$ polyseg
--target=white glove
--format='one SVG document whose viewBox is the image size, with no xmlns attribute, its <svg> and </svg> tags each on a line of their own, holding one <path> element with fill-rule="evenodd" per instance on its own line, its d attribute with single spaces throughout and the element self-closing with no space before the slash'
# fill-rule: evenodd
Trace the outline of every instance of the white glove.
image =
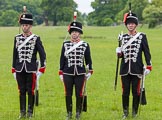
<svg viewBox="0 0 162 120">
<path fill-rule="evenodd" d="M 150 72 L 150 70 L 149 69 L 145 69 L 144 74 L 144 75 L 148 75 Z"/>
<path fill-rule="evenodd" d="M 41 75 L 42 75 L 42 72 L 38 71 L 36 74 L 37 78 L 37 80 L 39 80 Z"/>
<path fill-rule="evenodd" d="M 91 73 L 87 73 L 85 76 L 87 81 L 91 76 Z"/>
<path fill-rule="evenodd" d="M 116 52 L 117 54 L 122 52 L 122 51 L 121 47 L 117 47 L 116 50 Z"/>
<path fill-rule="evenodd" d="M 59 75 L 61 82 L 63 82 L 63 75 Z"/>
<path fill-rule="evenodd" d="M 16 77 L 16 72 L 14 72 L 13 75 L 15 80 L 17 80 Z"/>
</svg>

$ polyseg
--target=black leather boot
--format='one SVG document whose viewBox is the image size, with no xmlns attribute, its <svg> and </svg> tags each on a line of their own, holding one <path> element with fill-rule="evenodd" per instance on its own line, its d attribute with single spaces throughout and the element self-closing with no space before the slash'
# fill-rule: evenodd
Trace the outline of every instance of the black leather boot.
<svg viewBox="0 0 162 120">
<path fill-rule="evenodd" d="M 80 120 L 81 111 L 82 109 L 82 97 L 76 97 L 76 120 Z"/>
<path fill-rule="evenodd" d="M 132 116 L 133 118 L 137 117 L 138 110 L 139 104 L 139 96 L 133 96 L 132 109 Z"/>
<path fill-rule="evenodd" d="M 123 114 L 122 118 L 123 120 L 127 118 L 129 114 L 129 96 L 122 96 L 122 100 L 123 110 Z"/>
<path fill-rule="evenodd" d="M 66 99 L 66 105 L 67 115 L 66 120 L 71 120 L 72 118 L 72 96 L 66 96 L 65 101 Z"/>
<path fill-rule="evenodd" d="M 25 119 L 26 117 L 26 113 L 21 112 L 18 118 L 18 120 Z"/>
<path fill-rule="evenodd" d="M 21 95 L 19 96 L 20 106 L 20 114 L 18 118 L 19 119 L 27 118 L 26 117 L 26 95 Z"/>
<path fill-rule="evenodd" d="M 76 120 L 80 120 L 80 115 L 81 113 L 80 112 L 76 112 Z"/>
<path fill-rule="evenodd" d="M 68 112 L 66 119 L 67 120 L 71 120 L 72 118 L 72 112 Z"/>
<path fill-rule="evenodd" d="M 28 109 L 27 118 L 31 119 L 33 116 L 34 102 L 34 95 L 28 95 Z"/>
</svg>

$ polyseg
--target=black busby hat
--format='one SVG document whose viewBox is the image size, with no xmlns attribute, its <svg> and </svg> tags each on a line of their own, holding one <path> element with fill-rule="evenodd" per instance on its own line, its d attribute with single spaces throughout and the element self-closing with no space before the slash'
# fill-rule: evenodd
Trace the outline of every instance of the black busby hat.
<svg viewBox="0 0 162 120">
<path fill-rule="evenodd" d="M 26 13 L 22 13 L 24 14 L 21 14 L 19 21 L 20 24 L 28 24 L 32 25 L 33 23 L 33 19 L 32 14 Z"/>
<path fill-rule="evenodd" d="M 136 23 L 134 24 L 138 25 L 138 19 L 136 14 L 131 12 L 127 13 L 124 15 L 124 20 L 123 21 L 125 24 L 126 25 L 129 23 Z"/>
<path fill-rule="evenodd" d="M 77 31 L 82 34 L 83 34 L 82 28 L 82 24 L 79 22 L 72 22 L 71 24 L 70 22 L 69 28 L 68 32 L 69 30 L 69 34 L 71 34 L 72 31 Z"/>
</svg>

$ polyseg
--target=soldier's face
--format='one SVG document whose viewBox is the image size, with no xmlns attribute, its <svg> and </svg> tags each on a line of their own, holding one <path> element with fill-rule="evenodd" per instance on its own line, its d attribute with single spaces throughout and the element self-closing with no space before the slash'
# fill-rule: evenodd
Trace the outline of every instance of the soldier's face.
<svg viewBox="0 0 162 120">
<path fill-rule="evenodd" d="M 74 39 L 75 40 L 80 38 L 80 33 L 76 31 L 72 31 L 71 34 L 71 39 Z"/>
<path fill-rule="evenodd" d="M 22 24 L 21 27 L 22 27 L 22 31 L 25 33 L 29 33 L 31 30 L 32 25 L 26 24 Z"/>
<path fill-rule="evenodd" d="M 132 32 L 133 31 L 135 30 L 137 25 L 134 23 L 128 23 L 127 25 L 127 29 Z"/>
</svg>

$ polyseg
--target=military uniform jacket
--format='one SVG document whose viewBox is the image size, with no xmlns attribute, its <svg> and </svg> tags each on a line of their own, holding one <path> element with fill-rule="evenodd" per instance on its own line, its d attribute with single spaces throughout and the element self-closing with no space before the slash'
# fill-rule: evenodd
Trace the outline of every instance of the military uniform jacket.
<svg viewBox="0 0 162 120">
<path fill-rule="evenodd" d="M 13 61 L 12 66 L 16 71 L 17 72 L 21 72 L 24 68 L 26 72 L 31 73 L 36 72 L 37 70 L 36 59 L 37 61 L 37 52 L 38 52 L 40 57 L 41 67 L 45 67 L 46 55 L 45 51 L 39 36 L 35 35 L 20 49 L 18 51 L 18 47 L 24 42 L 26 38 L 22 35 L 24 34 L 19 34 L 15 36 L 14 40 L 13 57 Z"/>
<path fill-rule="evenodd" d="M 137 75 L 142 75 L 143 71 L 143 65 L 144 67 L 142 55 L 144 52 L 144 55 L 147 66 L 151 66 L 151 56 L 148 44 L 147 38 L 145 34 L 143 33 L 141 33 L 134 41 L 123 50 L 122 51 L 122 58 L 120 70 L 120 75 L 124 75 L 123 76 L 128 74 Z M 121 42 L 121 47 L 128 42 L 131 38 L 131 36 L 127 34 L 124 34 L 123 37 L 122 44 Z"/>
<path fill-rule="evenodd" d="M 86 65 L 89 65 L 89 70 L 92 70 L 92 62 L 91 57 L 89 44 L 85 42 L 84 42 L 68 54 L 66 56 L 65 51 L 66 51 L 70 49 L 70 48 L 76 44 L 77 43 L 74 43 L 70 41 L 66 41 L 63 43 L 60 59 L 60 70 L 63 71 L 63 74 L 72 75 L 81 75 L 86 73 L 84 62 L 85 62 Z"/>
</svg>

